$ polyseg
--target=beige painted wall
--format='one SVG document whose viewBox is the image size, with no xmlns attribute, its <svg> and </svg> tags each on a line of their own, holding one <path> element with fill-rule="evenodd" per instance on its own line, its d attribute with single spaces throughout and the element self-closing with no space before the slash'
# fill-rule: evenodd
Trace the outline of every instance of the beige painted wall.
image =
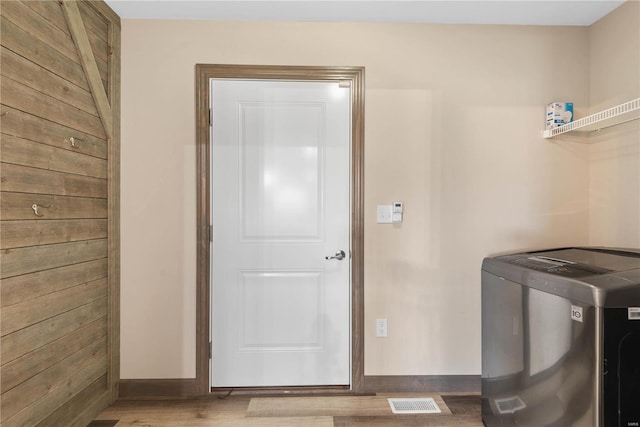
<svg viewBox="0 0 640 427">
<path fill-rule="evenodd" d="M 626 124 L 606 129 L 590 137 L 591 158 L 590 179 L 590 244 L 603 246 L 640 247 L 640 119 Z M 593 112 L 640 97 L 640 1 L 628 1 L 589 29 L 590 49 L 590 105 Z"/>
<path fill-rule="evenodd" d="M 186 378 L 195 376 L 195 173 L 194 64 L 207 63 L 302 65 L 353 65 L 366 66 L 365 373 L 369 375 L 479 374 L 480 370 L 480 268 L 483 257 L 497 252 L 558 245 L 583 245 L 589 243 L 589 148 L 584 145 L 543 141 L 544 105 L 553 100 L 572 100 L 583 115 L 589 102 L 589 36 L 587 28 L 386 24 L 274 23 L 122 20 L 122 378 Z M 375 224 L 375 206 L 398 200 L 405 202 L 405 221 L 399 226 Z M 389 338 L 375 338 L 374 319 L 382 316 L 389 320 Z"/>
</svg>

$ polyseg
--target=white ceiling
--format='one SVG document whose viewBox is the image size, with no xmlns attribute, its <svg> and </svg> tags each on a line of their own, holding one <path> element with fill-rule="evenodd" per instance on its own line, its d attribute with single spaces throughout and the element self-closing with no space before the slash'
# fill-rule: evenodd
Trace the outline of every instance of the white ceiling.
<svg viewBox="0 0 640 427">
<path fill-rule="evenodd" d="M 394 22 L 480 24 L 547 25 L 566 25 L 589 26 L 622 4 L 625 0 L 511 0 L 507 1 L 493 0 L 361 0 L 349 1 L 327 0 L 314 1 L 300 0 L 276 1 L 266 0 L 105 0 L 120 17 L 126 19 L 167 19 L 300 21 L 343 22 Z"/>
</svg>

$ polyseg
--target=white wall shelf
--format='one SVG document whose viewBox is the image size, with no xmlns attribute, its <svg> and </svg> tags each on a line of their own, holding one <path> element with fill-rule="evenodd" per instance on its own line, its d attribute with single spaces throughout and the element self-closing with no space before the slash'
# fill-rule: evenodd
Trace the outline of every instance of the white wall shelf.
<svg viewBox="0 0 640 427">
<path fill-rule="evenodd" d="M 547 139 L 569 132 L 576 131 L 585 131 L 587 132 L 600 130 L 612 126 L 624 123 L 628 121 L 640 119 L 640 98 L 635 99 L 566 124 L 552 129 L 544 130 L 543 137 Z"/>
</svg>

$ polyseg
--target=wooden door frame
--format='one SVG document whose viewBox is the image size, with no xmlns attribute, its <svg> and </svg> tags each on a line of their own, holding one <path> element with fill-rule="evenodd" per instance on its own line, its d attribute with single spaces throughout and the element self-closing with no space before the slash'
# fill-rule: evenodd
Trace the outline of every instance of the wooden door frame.
<svg viewBox="0 0 640 427">
<path fill-rule="evenodd" d="M 209 114 L 210 96 L 209 83 L 211 78 L 248 79 L 275 79 L 305 81 L 350 81 L 352 92 L 351 145 L 351 307 L 351 392 L 364 392 L 364 118 L 364 67 L 269 66 L 196 64 L 196 102 L 197 240 L 196 341 L 196 380 L 197 394 L 205 396 L 210 394 L 209 378 L 210 296 L 210 149 Z"/>
</svg>

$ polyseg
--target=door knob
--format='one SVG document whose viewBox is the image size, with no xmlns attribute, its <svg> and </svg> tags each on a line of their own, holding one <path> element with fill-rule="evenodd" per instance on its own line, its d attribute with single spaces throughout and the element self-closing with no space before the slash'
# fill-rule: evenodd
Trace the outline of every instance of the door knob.
<svg viewBox="0 0 640 427">
<path fill-rule="evenodd" d="M 338 250 L 334 256 L 326 256 L 325 259 L 328 260 L 335 259 L 340 260 L 344 259 L 346 255 L 344 251 L 342 250 Z"/>
</svg>

